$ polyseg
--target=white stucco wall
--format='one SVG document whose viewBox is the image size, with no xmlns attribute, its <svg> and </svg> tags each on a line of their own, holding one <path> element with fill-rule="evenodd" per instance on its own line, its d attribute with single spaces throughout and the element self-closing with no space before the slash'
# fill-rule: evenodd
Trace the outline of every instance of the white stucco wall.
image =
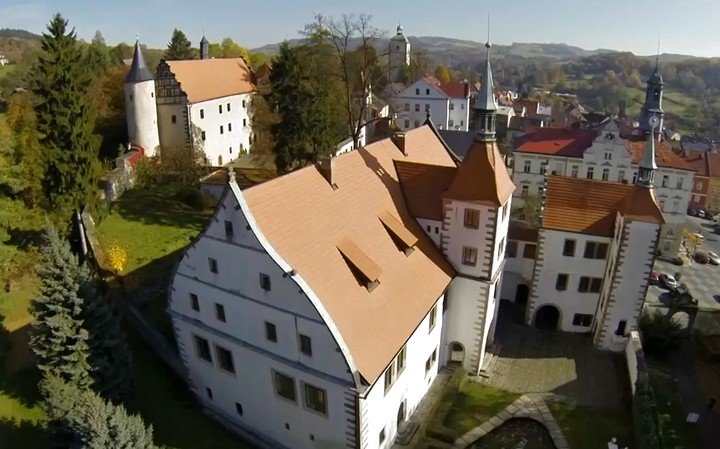
<svg viewBox="0 0 720 449">
<path fill-rule="evenodd" d="M 212 165 L 223 165 L 237 158 L 240 154 L 250 151 L 250 137 L 252 132 L 251 119 L 249 114 L 251 93 L 235 95 L 196 103 L 190 105 L 190 120 L 193 126 L 192 131 L 193 139 L 202 148 Z M 205 131 L 205 140 L 203 143 L 201 135 Z M 223 133 L 219 131 L 222 125 Z M 222 113 L 219 111 L 222 106 Z M 228 112 L 228 103 L 230 107 Z"/>
<path fill-rule="evenodd" d="M 578 292 L 580 277 L 584 276 L 603 279 L 608 259 L 587 259 L 583 257 L 586 242 L 590 241 L 594 242 L 611 244 L 611 238 L 551 230 L 541 229 L 540 233 L 544 236 L 544 241 L 538 250 L 543 252 L 543 266 L 538 266 L 532 289 L 532 295 L 538 297 L 528 310 L 529 324 L 533 324 L 536 311 L 544 305 L 554 305 L 560 312 L 559 329 L 564 331 L 583 332 L 589 332 L 591 328 L 573 325 L 573 317 L 575 313 L 595 315 L 600 293 Z M 576 239 L 575 256 L 563 256 L 563 247 L 565 239 Z M 562 291 L 556 289 L 557 275 L 561 273 L 568 274 L 567 290 Z"/>
<path fill-rule="evenodd" d="M 478 277 L 490 277 L 490 273 L 498 242 L 493 240 L 495 228 L 493 222 L 497 212 L 496 208 L 484 205 L 458 201 L 451 201 L 449 210 L 445 213 L 449 215 L 447 235 L 449 240 L 445 255 L 456 270 L 466 275 Z M 464 222 L 464 213 L 467 208 L 479 210 L 479 225 L 477 229 L 465 227 Z M 463 247 L 472 247 L 477 248 L 477 261 L 475 266 L 463 265 Z"/>
<path fill-rule="evenodd" d="M 442 230 L 442 222 L 423 218 L 416 218 L 421 227 L 437 246 L 440 247 L 440 238 Z"/>
<path fill-rule="evenodd" d="M 157 104 L 157 114 L 159 133 L 159 139 L 162 149 L 170 149 L 174 150 L 187 148 L 188 143 L 186 131 L 187 127 L 186 120 L 186 104 L 178 103 Z M 175 122 L 174 124 L 172 118 L 175 115 Z"/>
<path fill-rule="evenodd" d="M 124 85 L 128 138 L 131 144 L 137 145 L 141 147 L 145 150 L 145 155 L 151 157 L 156 155 L 160 144 L 158 128 L 158 122 L 155 92 L 155 85 L 154 80 L 144 81 L 145 82 L 131 83 L 126 82 Z"/>
<path fill-rule="evenodd" d="M 533 271 L 535 264 L 535 258 L 524 258 L 525 245 L 537 245 L 533 242 L 517 241 L 517 248 L 516 257 L 512 258 L 506 256 L 505 261 L 505 265 L 503 271 L 501 298 L 515 302 L 518 285 L 525 284 L 528 288 L 532 285 Z"/>
<path fill-rule="evenodd" d="M 397 96 L 392 99 L 397 115 L 396 123 L 399 129 L 404 131 L 421 126 L 427 119 L 426 105 L 429 105 L 432 121 L 439 128 L 448 129 L 449 99 L 445 94 L 422 78 L 409 86 Z M 415 111 L 415 105 L 419 105 L 419 110 Z M 409 110 L 406 110 L 406 103 Z"/>
</svg>

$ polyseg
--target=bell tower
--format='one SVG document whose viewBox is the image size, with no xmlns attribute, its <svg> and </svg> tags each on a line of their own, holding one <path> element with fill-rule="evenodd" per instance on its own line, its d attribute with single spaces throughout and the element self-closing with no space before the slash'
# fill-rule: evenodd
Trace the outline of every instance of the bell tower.
<svg viewBox="0 0 720 449">
<path fill-rule="evenodd" d="M 663 79 L 659 72 L 658 65 L 658 59 L 656 59 L 655 69 L 647 81 L 646 94 L 645 102 L 642 108 L 639 123 L 640 129 L 645 137 L 652 131 L 651 120 L 654 116 L 657 121 L 654 132 L 656 138 L 662 133 L 663 125 L 664 112 L 662 108 Z"/>
<path fill-rule="evenodd" d="M 410 43 L 406 36 L 404 36 L 402 24 L 398 24 L 396 35 L 390 39 L 388 52 L 389 80 L 391 82 L 403 82 L 404 75 L 410 64 Z M 412 82 L 416 80 L 409 80 Z"/>
</svg>

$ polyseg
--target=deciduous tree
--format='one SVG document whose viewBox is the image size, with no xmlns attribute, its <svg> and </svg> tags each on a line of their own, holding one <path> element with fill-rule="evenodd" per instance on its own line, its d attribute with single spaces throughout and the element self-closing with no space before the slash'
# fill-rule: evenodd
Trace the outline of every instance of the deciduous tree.
<svg viewBox="0 0 720 449">
<path fill-rule="evenodd" d="M 451 76 L 449 71 L 447 67 L 446 66 L 441 64 L 436 68 L 435 73 L 435 77 L 442 83 L 449 83 L 451 80 Z"/>
</svg>

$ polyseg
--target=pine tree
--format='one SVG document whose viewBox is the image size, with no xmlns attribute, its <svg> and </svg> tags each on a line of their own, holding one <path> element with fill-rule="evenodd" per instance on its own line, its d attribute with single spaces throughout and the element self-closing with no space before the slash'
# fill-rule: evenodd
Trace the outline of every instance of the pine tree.
<svg viewBox="0 0 720 449">
<path fill-rule="evenodd" d="M 88 354 L 88 333 L 82 326 L 83 302 L 78 293 L 81 286 L 87 283 L 89 276 L 87 270 L 79 266 L 77 259 L 71 252 L 69 243 L 61 239 L 54 230 L 48 230 L 45 234 L 41 260 L 37 269 L 38 276 L 41 280 L 39 295 L 31 302 L 31 311 L 33 318 L 30 346 L 37 358 L 38 367 L 42 373 L 54 373 L 67 382 L 72 382 L 83 388 L 88 387 L 92 381 L 89 373 Z"/>
<path fill-rule="evenodd" d="M 98 151 L 101 138 L 94 134 L 96 118 L 89 101 L 88 90 L 92 73 L 77 41 L 74 29 L 67 33 L 67 22 L 60 14 L 56 14 L 41 39 L 41 52 L 34 73 L 34 91 L 39 101 L 36 110 L 39 130 L 43 137 L 41 141 L 46 152 L 47 166 L 44 188 L 52 206 L 64 208 L 76 208 L 94 199 L 96 181 L 99 170 Z"/>
<path fill-rule="evenodd" d="M 103 397 L 117 402 L 129 391 L 132 381 L 131 360 L 130 352 L 124 334 L 121 329 L 119 319 L 105 296 L 100 294 L 93 285 L 87 285 L 82 289 L 83 303 L 83 317 L 84 327 L 88 333 L 88 337 L 90 374 L 93 379 L 93 389 Z"/>
<path fill-rule="evenodd" d="M 165 60 L 182 60 L 193 59 L 194 53 L 190 42 L 182 31 L 176 28 L 173 32 L 172 36 L 165 53 Z"/>
<path fill-rule="evenodd" d="M 109 50 L 106 45 L 105 40 L 100 31 L 101 30 L 97 30 L 90 44 L 86 49 L 86 56 L 88 65 L 94 73 L 98 74 L 104 72 L 108 67 L 110 63 L 110 59 Z"/>
<path fill-rule="evenodd" d="M 57 376 L 49 375 L 42 380 L 40 387 L 44 400 L 43 404 L 48 420 L 51 447 L 98 449 L 114 448 L 125 449 L 152 449 L 156 447 L 152 441 L 152 426 L 147 427 L 138 415 L 129 415 L 124 407 L 105 400 L 90 390 L 83 390 L 76 385 L 67 383 Z"/>
</svg>

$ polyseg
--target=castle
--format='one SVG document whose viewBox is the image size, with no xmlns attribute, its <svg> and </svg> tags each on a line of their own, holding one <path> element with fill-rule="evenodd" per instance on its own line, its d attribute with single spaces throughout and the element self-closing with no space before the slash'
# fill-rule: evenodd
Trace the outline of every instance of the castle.
<svg viewBox="0 0 720 449">
<path fill-rule="evenodd" d="M 500 299 L 517 299 L 518 279 L 531 279 L 525 290 L 527 323 L 553 322 L 563 330 L 594 332 L 595 344 L 616 351 L 626 339 L 644 301 L 648 276 L 663 217 L 654 196 L 655 144 L 651 131 L 635 185 L 548 175 L 542 225 L 532 236 L 511 224 L 510 214 L 515 188 L 495 141 L 497 105 L 493 93 L 489 42 L 483 84 L 474 105 L 477 114 L 464 155 L 454 154 L 428 116 L 424 125 L 241 191 L 231 175 L 213 218 L 198 239 L 187 249 L 174 274 L 168 308 L 181 357 L 188 373 L 189 386 L 204 407 L 237 431 L 250 433 L 277 448 L 341 447 L 375 449 L 391 447 L 399 429 L 424 398 L 441 365 L 456 364 L 474 375 L 481 370 L 494 337 Z M 518 244 L 524 244 L 523 258 L 518 257 Z"/>
<path fill-rule="evenodd" d="M 250 151 L 254 136 L 252 126 L 252 96 L 256 89 L 250 70 L 243 58 L 210 59 L 207 41 L 204 36 L 200 46 L 200 60 L 161 61 L 155 76 L 147 67 L 138 41 L 136 41 L 131 67 L 124 83 L 127 124 L 130 147 L 141 148 L 146 156 L 160 155 L 160 150 L 190 149 L 204 156 L 208 164 L 221 166 Z"/>
</svg>

